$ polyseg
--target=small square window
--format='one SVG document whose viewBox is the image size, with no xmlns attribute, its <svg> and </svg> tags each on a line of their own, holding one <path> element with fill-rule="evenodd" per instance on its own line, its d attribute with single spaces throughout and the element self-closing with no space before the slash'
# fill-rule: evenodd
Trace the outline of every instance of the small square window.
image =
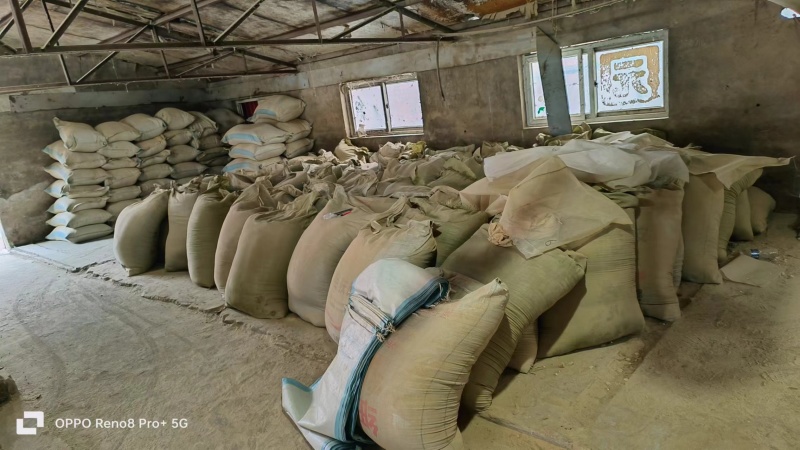
<svg viewBox="0 0 800 450">
<path fill-rule="evenodd" d="M 423 128 L 423 120 L 418 81 L 415 74 L 404 74 L 396 76 L 346 83 L 342 85 L 342 97 L 347 114 L 346 121 L 348 136 L 352 138 L 359 137 L 418 134 L 422 134 Z"/>
<path fill-rule="evenodd" d="M 667 31 L 657 31 L 565 48 L 562 53 L 562 62 L 567 91 L 569 112 L 573 123 L 602 123 L 635 120 L 668 118 L 667 61 Z M 544 99 L 544 92 L 537 57 L 533 54 L 522 58 L 524 79 L 523 84 L 525 111 L 525 122 L 527 127 L 547 126 L 547 112 Z"/>
</svg>

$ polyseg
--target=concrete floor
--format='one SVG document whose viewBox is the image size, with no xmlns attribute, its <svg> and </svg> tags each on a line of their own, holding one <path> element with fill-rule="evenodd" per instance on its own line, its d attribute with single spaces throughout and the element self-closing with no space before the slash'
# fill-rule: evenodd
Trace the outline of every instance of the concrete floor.
<svg viewBox="0 0 800 450">
<path fill-rule="evenodd" d="M 280 378 L 287 376 L 309 383 L 323 373 L 336 350 L 323 329 L 314 328 L 295 317 L 274 321 L 253 319 L 225 308 L 218 293 L 193 286 L 186 275 L 157 272 L 128 279 L 115 262 L 94 261 L 75 274 L 65 261 L 29 258 L 13 254 L 0 257 L 0 375 L 14 377 L 21 394 L 0 409 L 0 448 L 132 448 L 229 448 L 306 449 L 307 445 L 280 408 Z M 645 333 L 611 345 L 538 362 L 532 375 L 506 374 L 492 408 L 477 417 L 460 418 L 468 449 L 595 448 L 724 449 L 797 448 L 800 443 L 800 282 L 797 277 L 800 245 L 789 228 L 793 216 L 777 216 L 769 233 L 753 245 L 781 248 L 774 283 L 761 289 L 734 283 L 703 287 L 685 308 L 682 320 L 670 326 L 649 319 Z M 165 420 L 168 424 L 155 429 L 58 429 L 56 418 Z M 37 436 L 15 436 L 15 422 L 25 409 L 45 412 L 45 426 Z M 187 419 L 187 428 L 171 428 L 171 419 Z M 67 258 L 84 263 L 67 249 Z"/>
</svg>

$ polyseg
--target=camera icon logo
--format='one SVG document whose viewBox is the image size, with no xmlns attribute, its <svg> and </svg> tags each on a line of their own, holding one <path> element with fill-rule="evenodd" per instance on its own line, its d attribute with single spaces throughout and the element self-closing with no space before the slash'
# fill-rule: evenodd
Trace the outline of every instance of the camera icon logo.
<svg viewBox="0 0 800 450">
<path fill-rule="evenodd" d="M 41 411 L 25 411 L 22 419 L 17 419 L 16 424 L 16 429 L 17 435 L 36 435 L 38 428 L 44 428 L 44 413 Z M 35 427 L 26 427 L 24 423 L 24 419 L 35 419 L 36 423 Z"/>
</svg>

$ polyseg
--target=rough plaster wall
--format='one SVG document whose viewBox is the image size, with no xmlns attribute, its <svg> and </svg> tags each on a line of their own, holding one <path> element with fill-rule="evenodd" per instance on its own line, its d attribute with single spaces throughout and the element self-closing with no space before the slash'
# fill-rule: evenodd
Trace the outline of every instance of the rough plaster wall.
<svg viewBox="0 0 800 450">
<path fill-rule="evenodd" d="M 555 38 L 564 46 L 665 28 L 669 29 L 669 65 L 670 119 L 664 120 L 605 124 L 604 128 L 614 131 L 651 127 L 667 131 L 670 140 L 679 145 L 697 144 L 710 151 L 773 156 L 794 156 L 800 154 L 795 124 L 800 122 L 800 85 L 795 77 L 800 71 L 800 55 L 794 50 L 800 39 L 800 29 L 795 22 L 778 18 L 780 7 L 761 0 L 710 0 L 703 2 L 688 2 L 681 0 L 640 0 L 629 5 L 619 5 L 597 13 L 559 21 Z M 490 61 L 440 70 L 445 100 L 442 101 L 436 70 L 418 72 L 425 126 L 425 136 L 402 138 L 402 140 L 423 139 L 438 148 L 497 139 L 528 147 L 542 129 L 523 129 L 517 57 L 506 57 Z M 331 149 L 345 135 L 344 121 L 337 85 L 291 92 L 307 101 L 306 118 L 313 122 L 317 148 Z M 787 169 L 770 169 L 758 184 L 777 197 L 782 208 L 793 208 L 793 202 L 787 195 L 791 190 L 791 171 Z M 374 150 L 388 139 L 356 139 L 356 143 Z"/>
<path fill-rule="evenodd" d="M 55 200 L 42 190 L 55 180 L 43 171 L 44 167 L 53 161 L 41 151 L 44 146 L 60 138 L 52 122 L 53 117 L 57 116 L 65 120 L 89 123 L 93 125 L 110 120 L 117 120 L 138 112 L 153 114 L 164 106 L 175 106 L 189 109 L 190 105 L 177 105 L 153 104 L 147 105 L 113 108 L 83 109 L 72 109 L 23 113 L 0 113 L 0 186 L 0 220 L 10 243 L 14 245 L 21 245 L 42 240 L 52 228 L 44 223 L 51 216 L 45 211 Z"/>
</svg>

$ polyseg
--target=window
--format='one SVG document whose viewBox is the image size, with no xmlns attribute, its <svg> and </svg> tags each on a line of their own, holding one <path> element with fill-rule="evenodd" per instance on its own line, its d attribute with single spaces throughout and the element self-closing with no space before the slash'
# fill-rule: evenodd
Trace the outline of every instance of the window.
<svg viewBox="0 0 800 450">
<path fill-rule="evenodd" d="M 587 122 L 594 123 L 668 118 L 667 30 L 652 32 L 574 46 L 562 49 L 562 60 L 567 91 L 569 110 L 573 123 Z M 547 115 L 540 72 L 536 53 L 522 57 L 523 85 L 525 109 L 525 126 L 530 127 L 547 126 Z"/>
<path fill-rule="evenodd" d="M 404 74 L 390 77 L 345 83 L 341 85 L 343 105 L 348 136 L 354 137 L 422 134 L 423 128 L 423 122 L 418 81 L 415 74 Z"/>
</svg>

